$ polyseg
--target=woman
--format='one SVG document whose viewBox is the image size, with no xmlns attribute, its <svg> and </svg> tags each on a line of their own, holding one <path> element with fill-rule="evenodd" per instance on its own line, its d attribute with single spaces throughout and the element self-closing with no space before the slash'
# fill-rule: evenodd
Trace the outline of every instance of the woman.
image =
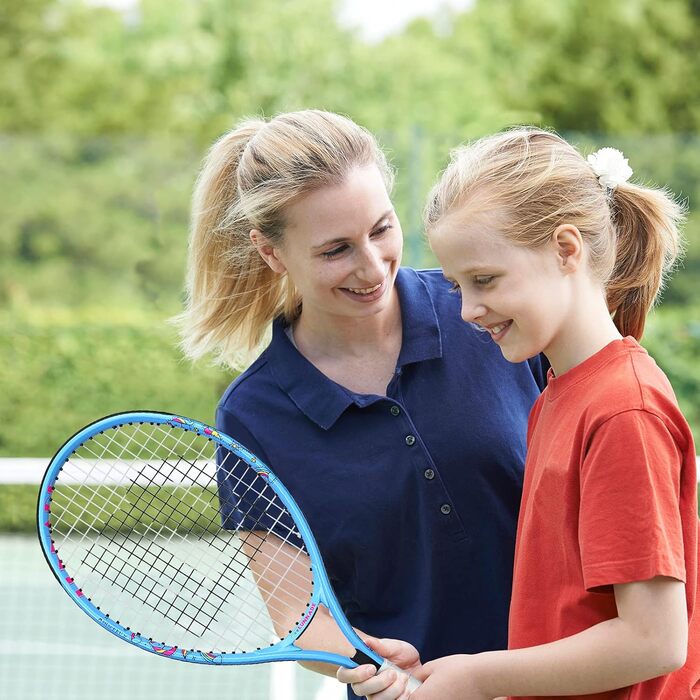
<svg viewBox="0 0 700 700">
<path fill-rule="evenodd" d="M 262 349 L 270 324 L 273 336 L 261 354 L 226 390 L 217 409 L 217 427 L 236 438 L 271 465 L 297 500 L 317 539 L 337 596 L 351 623 L 365 633 L 409 640 L 426 660 L 467 649 L 473 652 L 505 648 L 515 532 L 522 479 L 527 415 L 544 382 L 539 359 L 509 365 L 483 335 L 459 320 L 459 302 L 440 272 L 401 268 L 402 231 L 390 200 L 392 172 L 372 135 L 343 116 L 312 110 L 241 123 L 214 145 L 201 171 L 195 194 L 183 339 L 186 353 L 194 359 L 211 352 L 236 369 Z M 336 650 L 338 643 L 329 630 L 326 648 Z M 316 670 L 331 675 L 336 670 L 318 663 Z"/>
</svg>

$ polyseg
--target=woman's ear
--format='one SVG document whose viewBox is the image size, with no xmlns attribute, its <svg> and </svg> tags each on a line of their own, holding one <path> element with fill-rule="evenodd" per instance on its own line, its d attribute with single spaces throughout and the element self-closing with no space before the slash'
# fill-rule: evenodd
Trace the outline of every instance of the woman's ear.
<svg viewBox="0 0 700 700">
<path fill-rule="evenodd" d="M 560 269 L 566 273 L 574 272 L 580 266 L 583 256 L 583 243 L 581 234 L 579 230 L 576 226 L 569 224 L 560 224 L 553 233 L 551 241 L 555 249 L 558 256 Z"/>
<path fill-rule="evenodd" d="M 251 229 L 249 235 L 251 241 L 266 264 L 275 272 L 281 274 L 286 272 L 286 267 L 279 256 L 279 248 L 272 245 L 262 232 L 256 229 Z"/>
</svg>

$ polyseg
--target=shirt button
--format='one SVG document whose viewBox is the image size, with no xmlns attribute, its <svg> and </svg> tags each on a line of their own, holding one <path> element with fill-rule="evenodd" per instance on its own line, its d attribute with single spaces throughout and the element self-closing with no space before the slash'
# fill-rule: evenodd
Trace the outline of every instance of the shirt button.
<svg viewBox="0 0 700 700">
<path fill-rule="evenodd" d="M 451 513 L 451 506 L 446 503 L 442 505 L 440 509 L 442 514 L 447 515 Z"/>
<path fill-rule="evenodd" d="M 396 405 L 392 405 L 390 409 L 391 414 L 394 416 L 398 416 L 400 413 L 400 408 Z"/>
<path fill-rule="evenodd" d="M 405 441 L 406 445 L 411 446 L 415 445 L 416 440 L 415 436 L 410 434 L 406 436 Z"/>
<path fill-rule="evenodd" d="M 429 480 L 431 480 L 434 478 L 435 474 L 434 470 L 433 470 L 429 468 L 424 471 L 424 477 Z"/>
</svg>

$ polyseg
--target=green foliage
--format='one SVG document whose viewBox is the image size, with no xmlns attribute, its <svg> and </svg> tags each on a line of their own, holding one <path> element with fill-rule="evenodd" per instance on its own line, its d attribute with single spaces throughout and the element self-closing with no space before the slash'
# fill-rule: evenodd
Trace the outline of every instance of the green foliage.
<svg viewBox="0 0 700 700">
<path fill-rule="evenodd" d="M 65 535 L 73 531 L 84 533 L 90 532 L 112 536 L 118 533 L 127 534 L 131 532 L 151 536 L 161 531 L 186 533 L 199 536 L 206 533 L 217 533 L 221 526 L 218 495 L 214 487 L 206 489 L 200 486 L 154 486 L 144 487 L 132 484 L 128 486 L 116 485 L 70 485 L 57 482 L 50 505 L 51 512 L 50 519 L 54 533 Z"/>
<path fill-rule="evenodd" d="M 693 307 L 663 308 L 650 316 L 642 343 L 666 374 L 670 381 L 678 398 L 681 409 L 693 429 L 696 446 L 700 444 L 700 402 L 697 397 L 700 396 L 700 305 Z"/>
<path fill-rule="evenodd" d="M 47 456 L 77 427 L 105 413 L 137 407 L 160 408 L 211 421 L 214 404 L 231 377 L 225 371 L 185 364 L 176 348 L 177 336 L 164 320 L 179 311 L 182 295 L 190 193 L 206 145 L 245 114 L 271 115 L 282 110 L 317 106 L 346 113 L 379 135 L 399 173 L 393 197 L 406 235 L 405 262 L 418 266 L 435 264 L 422 239 L 421 213 L 425 195 L 456 143 L 515 123 L 532 122 L 556 128 L 586 150 L 608 144 L 624 149 L 638 178 L 670 189 L 689 202 L 687 257 L 664 293 L 664 304 L 651 320 L 645 343 L 671 378 L 682 406 L 697 431 L 700 426 L 698 335 L 700 320 L 700 213 L 700 15 L 697 0 L 590 0 L 482 0 L 461 14 L 443 9 L 432 19 L 413 20 L 402 32 L 375 44 L 366 44 L 354 30 L 338 26 L 335 0 L 199 0 L 144 0 L 125 14 L 86 0 L 8 0 L 0 10 L 0 288 L 0 456 Z"/>
<path fill-rule="evenodd" d="M 36 313 L 21 320 L 6 316 L 0 317 L 0 384 L 3 388 L 0 404 L 0 456 L 44 457 L 51 454 L 78 428 L 104 415 L 127 410 L 161 410 L 180 414 L 211 423 L 217 400 L 232 378 L 229 373 L 206 366 L 195 367 L 182 359 L 176 346 L 176 333 L 160 318 L 138 314 L 126 308 L 101 308 L 97 305 L 77 311 Z"/>
<path fill-rule="evenodd" d="M 698 94 L 698 21 L 688 0 L 669 0 L 662 4 L 652 0 L 626 0 L 622 2 L 565 0 L 490 0 L 477 4 L 475 12 L 461 17 L 462 32 L 476 27 L 484 49 L 481 53 L 495 58 L 488 75 L 500 89 L 500 99 L 513 108 L 537 111 L 543 124 L 556 126 L 559 130 L 581 130 L 609 133 L 663 133 L 669 130 L 688 131 L 698 128 L 698 106 L 688 95 Z"/>
<path fill-rule="evenodd" d="M 0 484 L 0 534 L 11 533 L 32 534 L 36 532 L 38 486 L 33 484 Z M 209 531 L 214 526 L 206 526 Z M 698 499 L 700 503 L 700 490 L 699 489 Z M 212 511 L 212 516 L 216 512 Z"/>
<path fill-rule="evenodd" d="M 0 533 L 36 533 L 37 521 L 38 485 L 16 484 L 0 484 Z"/>
</svg>

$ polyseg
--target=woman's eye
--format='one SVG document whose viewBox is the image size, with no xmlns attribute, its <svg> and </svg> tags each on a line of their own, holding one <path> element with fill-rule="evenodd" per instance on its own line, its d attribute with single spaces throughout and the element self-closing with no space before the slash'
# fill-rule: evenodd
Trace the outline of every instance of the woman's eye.
<svg viewBox="0 0 700 700">
<path fill-rule="evenodd" d="M 346 250 L 347 246 L 345 244 L 331 250 L 320 253 L 323 257 L 328 259 L 332 259 L 340 255 Z"/>
<path fill-rule="evenodd" d="M 485 286 L 491 283 L 495 278 L 495 276 L 489 275 L 480 275 L 474 277 L 474 284 L 478 286 Z"/>
<path fill-rule="evenodd" d="M 373 232 L 372 235 L 380 235 L 384 233 L 389 229 L 391 228 L 391 224 L 386 224 Z"/>
</svg>

